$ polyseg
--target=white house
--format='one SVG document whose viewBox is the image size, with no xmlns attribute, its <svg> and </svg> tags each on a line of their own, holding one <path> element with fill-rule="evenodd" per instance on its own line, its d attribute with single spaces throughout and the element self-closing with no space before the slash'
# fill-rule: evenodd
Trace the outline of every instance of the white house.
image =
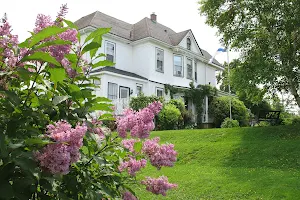
<svg viewBox="0 0 300 200">
<path fill-rule="evenodd" d="M 191 30 L 187 30 L 177 33 L 168 27 L 158 23 L 156 14 L 151 14 L 150 18 L 146 17 L 135 24 L 131 24 L 107 15 L 98 11 L 76 20 L 76 23 L 82 35 L 83 39 L 92 31 L 100 27 L 111 27 L 111 32 L 103 36 L 103 44 L 97 53 L 102 53 L 106 54 L 106 59 L 110 60 L 116 63 L 114 67 L 104 67 L 93 70 L 93 75 L 99 75 L 102 80 L 96 84 L 101 84 L 101 89 L 96 91 L 96 95 L 108 97 L 116 103 L 121 101 L 124 108 L 124 102 L 128 100 L 131 96 L 135 96 L 142 92 L 146 95 L 151 95 L 164 96 L 167 101 L 171 97 L 165 94 L 164 89 L 164 84 L 169 84 L 176 87 L 188 88 L 190 82 L 194 81 L 194 85 L 203 84 L 209 84 L 216 87 L 216 79 L 215 72 L 218 70 L 223 70 L 223 66 L 215 59 L 210 65 L 209 61 L 212 55 L 200 48 Z M 205 121 L 208 122 L 208 113 L 206 108 L 205 117 Z M 190 101 L 188 107 L 193 110 L 193 106 Z M 180 98 L 180 94 L 178 94 L 175 98 Z"/>
</svg>

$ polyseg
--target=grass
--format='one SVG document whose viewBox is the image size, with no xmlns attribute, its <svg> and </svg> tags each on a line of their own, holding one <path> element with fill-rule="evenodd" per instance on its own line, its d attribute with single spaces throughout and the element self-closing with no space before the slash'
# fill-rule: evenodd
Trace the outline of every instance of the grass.
<svg viewBox="0 0 300 200">
<path fill-rule="evenodd" d="M 175 200 L 186 199 L 190 200 L 211 199 L 300 199 L 300 127 L 286 126 L 280 126 L 278 127 L 266 127 L 223 129 L 197 130 L 161 131 L 152 133 L 150 137 L 160 136 L 162 142 L 169 142 L 175 144 L 175 148 L 179 154 L 178 160 L 173 168 L 164 168 L 158 171 L 152 167 L 148 167 L 141 172 L 138 176 L 140 180 L 145 176 L 152 176 L 157 177 L 161 175 L 165 175 L 169 177 L 169 181 L 173 183 L 177 183 L 179 187 L 177 189 L 168 191 L 167 197 L 153 195 L 141 187 L 134 189 L 141 200 L 162 199 L 170 199 Z"/>
</svg>

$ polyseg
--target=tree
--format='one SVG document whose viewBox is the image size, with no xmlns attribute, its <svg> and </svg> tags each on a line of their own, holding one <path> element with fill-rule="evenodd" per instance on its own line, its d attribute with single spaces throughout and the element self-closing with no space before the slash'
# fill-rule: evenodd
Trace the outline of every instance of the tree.
<svg viewBox="0 0 300 200">
<path fill-rule="evenodd" d="M 241 80 L 239 75 L 236 71 L 236 61 L 233 61 L 230 65 L 231 72 L 230 75 L 230 82 L 231 92 L 235 94 L 239 99 L 240 100 L 244 102 L 245 106 L 251 110 L 251 113 L 258 117 L 259 111 L 264 110 L 270 110 L 272 109 L 266 94 L 267 94 L 267 90 L 263 88 L 260 88 L 255 85 L 248 84 L 246 85 L 241 84 Z M 220 90 L 228 92 L 228 73 L 227 66 L 226 66 L 224 71 L 219 74 L 217 78 L 218 79 L 218 83 L 221 83 L 220 88 Z"/>
<path fill-rule="evenodd" d="M 223 97 L 214 98 L 212 102 L 211 103 L 209 110 L 211 114 L 212 114 L 214 118 L 214 122 L 216 127 L 220 127 L 222 122 L 227 118 L 229 117 L 229 111 L 228 113 L 229 107 L 229 99 L 231 98 L 232 114 L 232 119 L 236 120 L 239 122 L 240 126 L 247 126 L 249 123 L 249 115 L 248 110 L 245 106 L 243 102 L 235 98 L 234 98 L 226 96 L 221 96 Z"/>
<path fill-rule="evenodd" d="M 267 0 L 242 0 L 238 1 L 234 0 L 199 0 L 201 14 L 207 17 L 206 23 L 211 26 L 217 27 L 219 35 L 222 37 L 221 42 L 227 47 L 241 51 L 241 59 L 236 63 L 237 67 L 235 72 L 239 76 L 241 85 L 254 85 L 263 84 L 265 88 L 270 91 L 275 89 L 279 91 L 284 90 L 291 93 L 300 107 L 299 84 L 300 78 L 299 74 L 300 56 L 299 50 L 300 44 L 300 18 L 298 17 L 300 13 L 300 1 L 296 0 L 288 0 L 284 1 L 278 0 L 271 1 Z"/>
</svg>

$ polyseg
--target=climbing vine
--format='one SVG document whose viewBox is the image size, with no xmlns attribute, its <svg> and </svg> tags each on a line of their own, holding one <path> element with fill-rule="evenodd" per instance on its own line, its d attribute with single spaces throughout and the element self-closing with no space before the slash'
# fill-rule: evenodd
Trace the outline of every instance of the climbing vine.
<svg viewBox="0 0 300 200">
<path fill-rule="evenodd" d="M 196 112 L 197 116 L 201 116 L 203 112 L 203 101 L 206 95 L 207 97 L 208 95 L 209 101 L 210 103 L 217 94 L 217 90 L 216 88 L 211 86 L 212 85 L 197 85 L 199 86 L 195 87 L 192 81 L 190 84 L 190 88 L 181 88 L 175 87 L 171 85 L 167 84 L 165 84 L 165 92 L 166 94 L 170 93 L 170 96 L 172 100 L 174 96 L 174 94 L 179 93 L 183 93 L 186 98 L 191 99 L 193 103 L 194 103 L 196 108 Z M 202 123 L 202 119 L 201 117 L 197 117 L 197 123 L 198 125 Z"/>
</svg>

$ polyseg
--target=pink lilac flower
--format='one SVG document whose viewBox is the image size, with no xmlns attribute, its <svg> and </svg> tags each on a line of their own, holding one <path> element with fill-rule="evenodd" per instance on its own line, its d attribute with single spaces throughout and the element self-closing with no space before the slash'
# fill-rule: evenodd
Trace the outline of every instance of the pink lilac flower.
<svg viewBox="0 0 300 200">
<path fill-rule="evenodd" d="M 138 200 L 131 192 L 127 191 L 123 193 L 122 198 L 124 200 Z"/>
<path fill-rule="evenodd" d="M 159 169 L 163 166 L 171 167 L 173 166 L 175 161 L 176 161 L 177 152 L 174 149 L 174 145 L 172 144 L 164 144 L 160 146 L 158 143 L 160 139 L 157 137 L 155 138 L 146 140 L 143 144 L 142 151 L 149 159 L 152 165 L 156 167 Z"/>
<path fill-rule="evenodd" d="M 127 131 L 131 130 L 130 131 L 132 137 L 142 138 L 146 138 L 149 137 L 150 131 L 152 131 L 155 127 L 154 123 L 153 121 L 156 114 L 158 114 L 162 107 L 162 106 L 161 102 L 153 102 L 147 107 L 137 112 L 132 110 L 133 109 L 128 109 L 124 111 L 124 117 L 119 117 L 117 120 L 117 130 L 119 134 L 119 136 L 123 138 L 127 137 Z"/>
<path fill-rule="evenodd" d="M 80 154 L 79 150 L 83 144 L 83 137 L 87 131 L 87 127 L 78 125 L 73 129 L 70 124 L 63 120 L 57 122 L 53 125 L 51 124 L 47 126 L 47 136 L 51 138 L 55 143 L 49 144 L 40 151 L 35 154 L 36 157 L 39 162 L 42 169 L 47 170 L 54 174 L 66 174 L 69 172 L 69 168 L 71 164 L 77 162 L 80 158 Z"/>
<path fill-rule="evenodd" d="M 159 178 L 155 179 L 156 178 L 147 177 L 145 181 L 144 179 L 141 183 L 146 186 L 146 189 L 154 194 L 158 195 L 161 194 L 164 196 L 166 196 L 166 194 L 167 190 L 178 187 L 177 186 L 177 184 L 172 184 L 168 182 L 168 178 L 164 176 L 160 176 Z"/>
<path fill-rule="evenodd" d="M 145 159 L 137 160 L 131 157 L 130 159 L 129 157 L 129 161 L 121 162 L 120 166 L 119 167 L 120 172 L 122 172 L 126 170 L 128 171 L 128 172 L 131 176 L 135 176 L 136 174 L 136 172 L 140 171 L 140 169 L 145 167 L 147 162 Z"/>
<path fill-rule="evenodd" d="M 66 15 L 68 11 L 67 4 L 63 4 L 60 8 L 60 10 L 57 15 L 56 20 L 56 25 L 59 25 L 59 22 L 60 24 Z"/>
<path fill-rule="evenodd" d="M 38 33 L 39 32 L 43 29 L 50 26 L 54 25 L 54 24 L 50 16 L 47 16 L 43 14 L 38 14 L 37 17 L 35 24 L 35 26 L 34 33 Z"/>
<path fill-rule="evenodd" d="M 121 142 L 123 146 L 131 152 L 133 153 L 135 152 L 134 147 L 134 145 L 135 143 L 141 141 L 138 139 L 139 140 L 135 139 L 123 139 Z"/>
<path fill-rule="evenodd" d="M 63 45 L 55 45 L 45 48 L 41 50 L 44 51 L 49 52 L 51 56 L 55 57 L 57 61 L 61 63 L 65 69 L 70 78 L 73 78 L 78 75 L 78 74 L 75 69 L 72 68 L 68 60 L 64 58 L 64 55 L 67 54 L 71 51 L 72 45 L 74 45 L 78 42 L 77 35 L 78 31 L 75 29 L 69 29 L 64 32 L 59 34 L 58 33 L 58 37 L 63 40 L 71 42 L 71 44 Z M 60 26 L 64 16 L 66 15 L 68 9 L 66 5 L 62 5 L 57 17 L 57 21 L 52 21 L 51 17 L 40 14 L 37 17 L 35 25 L 36 25 L 34 32 L 37 33 L 46 28 L 50 26 Z M 50 37 L 46 39 L 44 40 L 46 41 L 56 40 L 56 37 Z M 81 64 L 85 62 L 80 62 Z"/>
</svg>

